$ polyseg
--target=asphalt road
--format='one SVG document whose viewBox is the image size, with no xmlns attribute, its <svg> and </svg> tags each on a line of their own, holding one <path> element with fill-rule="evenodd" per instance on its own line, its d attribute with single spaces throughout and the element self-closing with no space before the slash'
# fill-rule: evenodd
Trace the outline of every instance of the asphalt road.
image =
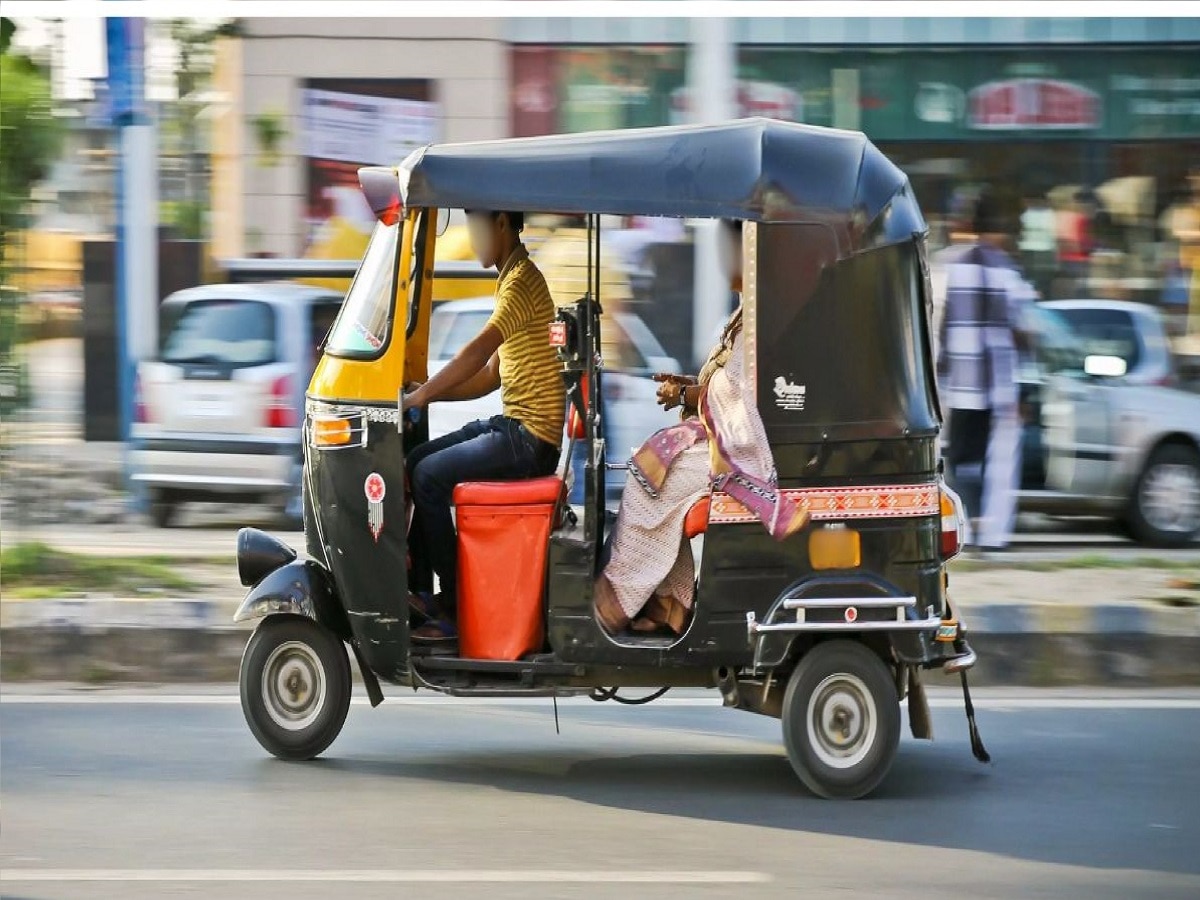
<svg viewBox="0 0 1200 900">
<path fill-rule="evenodd" d="M 959 697 L 935 695 L 936 744 L 905 740 L 890 778 L 874 798 L 849 804 L 816 800 L 794 779 L 780 745 L 778 722 L 720 709 L 709 695 L 686 694 L 669 704 L 630 709 L 577 701 L 560 703 L 561 736 L 548 701 L 484 703 L 403 694 L 375 711 L 359 702 L 325 760 L 291 765 L 268 758 L 250 737 L 231 689 L 216 694 L 17 694 L 7 688 L 1 703 L 4 827 L 0 842 L 0 889 L 11 898 L 461 898 L 845 898 L 1194 898 L 1200 895 L 1200 694 L 1089 695 L 982 693 L 979 725 L 996 762 L 983 768 L 969 754 Z"/>
</svg>

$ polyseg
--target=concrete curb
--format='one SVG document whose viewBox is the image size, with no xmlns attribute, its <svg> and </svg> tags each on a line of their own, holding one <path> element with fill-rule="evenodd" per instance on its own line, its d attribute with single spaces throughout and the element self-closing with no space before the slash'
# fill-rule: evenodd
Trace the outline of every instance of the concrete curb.
<svg viewBox="0 0 1200 900">
<path fill-rule="evenodd" d="M 250 626 L 230 624 L 230 604 L 198 599 L 160 600 L 87 600 L 66 599 L 5 603 L 5 627 L 0 628 L 0 678 L 8 681 L 145 682 L 217 682 L 235 680 Z M 982 685 L 1136 687 L 1200 686 L 1200 607 L 1175 608 L 1145 604 L 1110 605 L 1031 604 L 974 604 L 962 611 L 980 660 L 971 680 Z M 942 676 L 931 672 L 928 682 L 937 684 Z"/>
</svg>

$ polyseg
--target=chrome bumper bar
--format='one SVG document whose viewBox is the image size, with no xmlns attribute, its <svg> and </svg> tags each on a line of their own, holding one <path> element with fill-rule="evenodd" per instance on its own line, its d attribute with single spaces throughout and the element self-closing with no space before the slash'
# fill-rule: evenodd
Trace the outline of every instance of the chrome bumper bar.
<svg viewBox="0 0 1200 900">
<path fill-rule="evenodd" d="M 870 608 L 887 608 L 916 607 L 916 598 L 911 596 L 903 597 L 836 598 L 801 598 L 785 600 L 782 605 L 784 609 L 792 610 L 801 609 L 817 609 L 854 607 L 859 609 Z"/>
<path fill-rule="evenodd" d="M 941 625 L 941 619 L 935 615 L 922 620 L 849 622 L 829 622 L 825 623 L 804 621 L 774 624 L 762 624 L 757 622 L 754 613 L 747 613 L 747 626 L 750 636 L 773 633 L 815 633 L 886 631 L 934 631 Z M 839 600 L 838 604 L 842 606 L 855 604 Z M 811 609 L 811 602 L 803 604 Z M 895 602 L 887 606 L 898 606 Z"/>
</svg>

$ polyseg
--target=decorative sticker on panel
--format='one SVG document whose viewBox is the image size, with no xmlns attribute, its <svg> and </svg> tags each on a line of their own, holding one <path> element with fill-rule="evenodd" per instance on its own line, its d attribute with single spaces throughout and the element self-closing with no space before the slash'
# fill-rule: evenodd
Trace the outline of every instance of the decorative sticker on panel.
<svg viewBox="0 0 1200 900">
<path fill-rule="evenodd" d="M 805 408 L 807 385 L 798 385 L 781 376 L 776 376 L 773 391 L 776 398 L 776 406 L 782 409 L 802 412 Z"/>
<path fill-rule="evenodd" d="M 377 543 L 384 524 L 383 509 L 383 501 L 386 495 L 386 485 L 382 476 L 373 471 L 367 478 L 364 485 L 364 490 L 368 503 L 368 524 L 373 537 Z"/>
</svg>

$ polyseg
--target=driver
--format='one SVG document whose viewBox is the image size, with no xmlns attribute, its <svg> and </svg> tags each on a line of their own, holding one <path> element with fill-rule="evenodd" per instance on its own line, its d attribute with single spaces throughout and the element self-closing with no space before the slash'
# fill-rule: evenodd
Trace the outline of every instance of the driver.
<svg viewBox="0 0 1200 900">
<path fill-rule="evenodd" d="M 421 552 L 438 577 L 441 590 L 436 597 L 409 593 L 409 605 L 430 620 L 411 634 L 416 641 L 455 640 L 457 541 L 451 514 L 452 493 L 460 482 L 535 478 L 551 474 L 557 465 L 565 412 L 565 392 L 557 357 L 548 340 L 548 329 L 556 312 L 547 284 L 522 243 L 523 212 L 467 211 L 467 226 L 473 252 L 484 268 L 498 268 L 495 310 L 484 327 L 447 365 L 425 383 L 406 385 L 402 409 L 422 408 L 435 401 L 476 399 L 501 388 L 503 415 L 470 423 L 459 430 L 420 445 L 407 457 L 406 468 L 415 510 L 410 534 L 414 539 L 414 556 Z"/>
</svg>

